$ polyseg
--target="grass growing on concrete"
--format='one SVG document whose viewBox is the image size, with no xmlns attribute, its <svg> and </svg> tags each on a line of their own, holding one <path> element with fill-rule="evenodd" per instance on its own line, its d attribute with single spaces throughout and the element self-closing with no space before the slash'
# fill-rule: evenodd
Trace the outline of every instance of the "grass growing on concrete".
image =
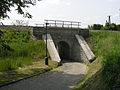
<svg viewBox="0 0 120 90">
<path fill-rule="evenodd" d="M 77 90 L 111 90 L 116 90 L 120 89 L 120 71 L 120 53 L 120 32 L 116 32 L 102 31 L 91 31 L 91 36 L 92 37 L 88 38 L 88 42 L 94 53 L 97 57 L 97 59 L 89 65 L 89 70 L 85 78 L 81 81 L 80 82 L 76 87 Z"/>
</svg>

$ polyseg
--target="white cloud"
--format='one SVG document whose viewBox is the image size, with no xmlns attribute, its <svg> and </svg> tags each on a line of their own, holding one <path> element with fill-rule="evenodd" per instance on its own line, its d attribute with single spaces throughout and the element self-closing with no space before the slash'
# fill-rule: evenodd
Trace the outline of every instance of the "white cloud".
<svg viewBox="0 0 120 90">
<path fill-rule="evenodd" d="M 116 14 L 112 16 L 115 18 L 120 16 L 118 15 L 120 14 Z"/>
<path fill-rule="evenodd" d="M 58 5 L 59 3 L 60 5 L 60 1 L 62 0 L 46 0 L 45 3 Z"/>
<path fill-rule="evenodd" d="M 41 2 L 40 7 L 43 7 L 44 8 L 48 6 L 44 3 L 42 3 Z"/>
<path fill-rule="evenodd" d="M 72 4 L 70 2 L 66 2 L 66 5 L 69 6 Z"/>
<path fill-rule="evenodd" d="M 106 0 L 110 2 L 115 2 L 119 0 Z"/>
<path fill-rule="evenodd" d="M 72 3 L 61 0 L 45 0 L 43 4 L 44 7 L 46 4 L 48 5 L 52 4 L 50 5 L 63 5 L 70 6 L 71 4 Z M 44 6 L 44 4 L 45 4 L 45 5 Z"/>
</svg>

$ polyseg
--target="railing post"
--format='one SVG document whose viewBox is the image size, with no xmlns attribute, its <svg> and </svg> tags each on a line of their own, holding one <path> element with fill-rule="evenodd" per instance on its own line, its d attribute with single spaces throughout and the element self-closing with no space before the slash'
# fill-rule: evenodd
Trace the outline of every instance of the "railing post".
<svg viewBox="0 0 120 90">
<path fill-rule="evenodd" d="M 62 27 L 64 28 L 64 20 L 63 23 Z"/>
<path fill-rule="evenodd" d="M 56 19 L 55 22 L 55 27 L 57 27 L 56 24 Z"/>
<path fill-rule="evenodd" d="M 78 29 L 79 27 L 79 21 L 78 23 Z"/>
</svg>

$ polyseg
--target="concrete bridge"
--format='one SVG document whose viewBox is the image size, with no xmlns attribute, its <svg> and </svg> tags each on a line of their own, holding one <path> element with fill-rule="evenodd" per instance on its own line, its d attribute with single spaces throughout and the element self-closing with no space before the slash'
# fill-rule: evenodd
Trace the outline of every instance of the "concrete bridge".
<svg viewBox="0 0 120 90">
<path fill-rule="evenodd" d="M 61 26 L 57 27 L 58 24 L 61 25 L 60 24 L 61 21 L 59 21 L 59 23 L 57 23 L 57 21 L 54 22 L 56 23 L 52 23 L 52 25 L 55 24 L 53 25 L 55 26 L 48 25 L 50 26 L 47 29 L 47 35 L 46 32 L 46 28 L 44 27 L 34 27 L 33 30 L 33 34 L 36 38 L 41 39 L 46 40 L 46 34 L 47 36 L 47 47 L 50 54 L 51 59 L 55 61 L 60 62 L 65 59 L 66 60 L 70 60 L 84 62 L 88 62 L 94 58 L 94 55 L 87 44 L 84 39 L 85 38 L 89 37 L 89 30 L 85 29 L 83 29 L 79 28 L 79 22 L 76 23 L 78 23 L 78 27 L 73 27 L 73 26 L 77 25 L 72 23 L 74 22 L 70 22 L 70 24 L 65 24 L 65 21 L 62 21 L 61 27 L 59 27 Z M 63 25 L 70 25 L 70 27 L 66 27 Z"/>
</svg>

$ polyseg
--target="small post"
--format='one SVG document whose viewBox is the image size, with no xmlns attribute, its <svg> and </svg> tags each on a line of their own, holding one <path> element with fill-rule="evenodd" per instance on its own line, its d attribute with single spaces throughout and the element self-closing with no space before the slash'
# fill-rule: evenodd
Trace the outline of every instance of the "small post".
<svg viewBox="0 0 120 90">
<path fill-rule="evenodd" d="M 79 23 L 81 22 L 78 22 L 78 29 L 79 27 Z"/>
<path fill-rule="evenodd" d="M 45 65 L 48 65 L 48 61 L 47 50 L 47 25 L 50 23 L 46 23 L 46 54 L 45 61 Z"/>
<path fill-rule="evenodd" d="M 64 29 L 64 20 L 62 26 Z"/>
<path fill-rule="evenodd" d="M 55 27 L 57 27 L 56 23 L 56 19 L 55 22 Z"/>
</svg>

